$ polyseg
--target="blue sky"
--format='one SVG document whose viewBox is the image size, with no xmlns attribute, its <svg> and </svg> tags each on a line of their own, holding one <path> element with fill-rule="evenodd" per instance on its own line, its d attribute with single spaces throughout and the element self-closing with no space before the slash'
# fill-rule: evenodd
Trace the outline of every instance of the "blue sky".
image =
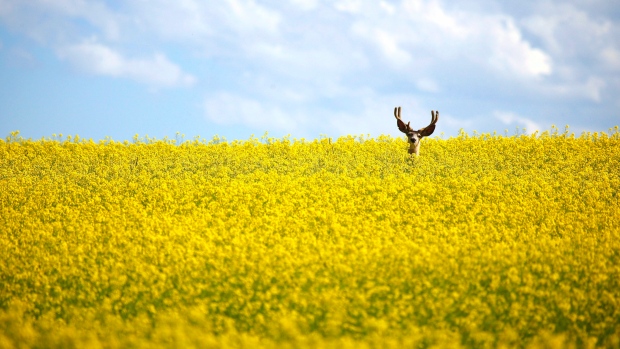
<svg viewBox="0 0 620 349">
<path fill-rule="evenodd" d="M 532 131 L 570 124 L 572 132 L 605 131 L 620 123 L 620 4 L 606 0 L 530 1 L 508 2 L 488 0 L 443 1 L 317 0 L 232 0 L 210 1 L 186 0 L 122 0 L 106 1 L 68 0 L 0 0 L 0 138 L 18 129 L 23 137 L 37 139 L 55 134 L 72 135 L 98 140 L 108 136 L 116 140 L 131 140 L 134 135 L 173 138 L 179 131 L 187 140 L 198 136 L 208 139 L 217 134 L 231 140 L 263 135 L 314 138 L 321 136 L 399 134 L 392 112 L 395 106 L 402 106 L 403 119 L 419 129 L 431 122 L 430 110 L 441 111 L 435 134 L 447 137 L 458 134 L 458 130 L 515 134 L 516 128 Z"/>
</svg>

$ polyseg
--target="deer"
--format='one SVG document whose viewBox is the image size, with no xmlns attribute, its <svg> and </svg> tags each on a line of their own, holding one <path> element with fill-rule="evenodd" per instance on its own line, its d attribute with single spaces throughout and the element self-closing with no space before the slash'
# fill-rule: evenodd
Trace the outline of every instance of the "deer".
<svg viewBox="0 0 620 349">
<path fill-rule="evenodd" d="M 394 115 L 397 120 L 397 125 L 400 131 L 407 135 L 408 142 L 410 146 L 408 152 L 417 156 L 419 155 L 420 146 L 420 142 L 423 137 L 429 136 L 434 132 L 436 123 L 437 123 L 439 116 L 439 111 L 431 111 L 432 119 L 429 125 L 421 129 L 417 130 L 413 130 L 410 126 L 410 121 L 406 124 L 402 121 L 401 116 L 401 106 L 394 108 Z"/>
</svg>

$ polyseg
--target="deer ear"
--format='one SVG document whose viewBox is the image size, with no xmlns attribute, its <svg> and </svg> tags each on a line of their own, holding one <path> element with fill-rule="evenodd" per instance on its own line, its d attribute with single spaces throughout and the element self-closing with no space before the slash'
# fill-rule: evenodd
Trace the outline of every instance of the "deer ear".
<svg viewBox="0 0 620 349">
<path fill-rule="evenodd" d="M 397 120 L 397 125 L 400 131 L 404 133 L 408 132 L 407 131 L 407 126 L 402 120 L 398 119 Z"/>
<path fill-rule="evenodd" d="M 433 133 L 435 129 L 435 125 L 433 124 L 432 124 L 418 131 L 419 132 L 420 132 L 421 137 L 425 137 L 429 136 Z"/>
</svg>

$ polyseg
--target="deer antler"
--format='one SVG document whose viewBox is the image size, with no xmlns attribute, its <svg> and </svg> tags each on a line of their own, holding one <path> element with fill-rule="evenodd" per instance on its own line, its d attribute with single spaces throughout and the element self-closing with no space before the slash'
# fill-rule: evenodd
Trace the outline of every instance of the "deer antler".
<svg viewBox="0 0 620 349">
<path fill-rule="evenodd" d="M 397 125 L 400 131 L 404 133 L 407 133 L 414 130 L 410 127 L 410 121 L 406 124 L 402 121 L 401 116 L 401 107 L 395 107 L 394 112 L 394 116 L 396 117 L 397 121 Z"/>
<path fill-rule="evenodd" d="M 419 130 L 418 131 L 422 137 L 429 136 L 434 132 L 435 128 L 435 124 L 437 123 L 439 116 L 439 112 L 437 111 L 431 111 L 432 118 L 431 123 L 427 126 Z"/>
</svg>

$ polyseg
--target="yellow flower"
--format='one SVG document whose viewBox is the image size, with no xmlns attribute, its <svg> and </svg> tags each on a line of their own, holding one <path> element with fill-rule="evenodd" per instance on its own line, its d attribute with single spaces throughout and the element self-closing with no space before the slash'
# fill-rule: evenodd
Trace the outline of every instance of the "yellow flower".
<svg viewBox="0 0 620 349">
<path fill-rule="evenodd" d="M 324 138 L 313 140 L 263 137 L 228 142 L 220 138 L 182 142 L 134 137 L 133 143 L 108 140 L 97 143 L 76 137 L 35 141 L 22 139 L 15 132 L 0 144 L 0 347 L 96 346 L 111 347 L 359 347 L 510 347 L 588 344 L 611 347 L 619 343 L 618 310 L 620 303 L 620 225 L 620 133 L 617 128 L 608 133 L 588 133 L 577 137 L 554 130 L 530 136 L 466 135 L 448 139 L 427 138 L 423 156 L 410 158 L 405 141 L 387 136 Z"/>
</svg>

